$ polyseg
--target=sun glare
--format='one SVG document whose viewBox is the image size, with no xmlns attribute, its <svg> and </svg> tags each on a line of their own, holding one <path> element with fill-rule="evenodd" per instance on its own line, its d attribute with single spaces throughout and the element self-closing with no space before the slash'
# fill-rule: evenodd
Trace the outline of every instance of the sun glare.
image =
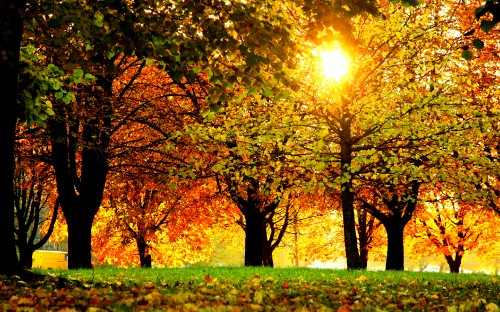
<svg viewBox="0 0 500 312">
<path fill-rule="evenodd" d="M 346 74 L 349 68 L 349 62 L 348 58 L 341 49 L 334 49 L 336 50 L 325 51 L 321 51 L 320 54 L 322 60 L 323 66 L 323 70 L 322 74 L 328 79 L 334 79 L 338 81 Z"/>
</svg>

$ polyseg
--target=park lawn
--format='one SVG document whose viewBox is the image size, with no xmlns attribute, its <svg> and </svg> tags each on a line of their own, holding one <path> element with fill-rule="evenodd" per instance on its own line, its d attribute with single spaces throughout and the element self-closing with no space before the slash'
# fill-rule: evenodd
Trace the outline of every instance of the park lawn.
<svg viewBox="0 0 500 312">
<path fill-rule="evenodd" d="M 500 311 L 500 276 L 473 274 L 367 271 L 357 271 L 298 268 L 201 267 L 138 269 L 97 268 L 93 270 L 35 271 L 39 274 L 22 277 L 0 277 L 0 311 L 290 311 Z"/>
</svg>

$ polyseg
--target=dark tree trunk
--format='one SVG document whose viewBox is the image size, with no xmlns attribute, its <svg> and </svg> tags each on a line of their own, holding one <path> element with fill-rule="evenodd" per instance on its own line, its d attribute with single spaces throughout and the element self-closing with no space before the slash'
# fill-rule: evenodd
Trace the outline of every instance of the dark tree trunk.
<svg viewBox="0 0 500 312">
<path fill-rule="evenodd" d="M 270 247 L 270 242 L 268 242 L 267 239 L 263 247 L 263 266 L 268 267 L 274 267 L 273 254 L 273 250 L 271 246 Z"/>
<path fill-rule="evenodd" d="M 0 274 L 16 274 L 22 270 L 18 260 L 16 252 L 14 230 L 14 202 L 13 183 L 15 162 L 14 155 L 15 131 L 18 107 L 17 99 L 18 93 L 18 76 L 20 68 L 19 58 L 21 41 L 23 32 L 23 14 L 27 1 L 0 0 L 0 102 L 2 109 L 0 116 L 0 237 L 0 246 L 2 246 L 2 255 L 0 259 Z"/>
<path fill-rule="evenodd" d="M 94 215 L 90 214 L 84 210 L 89 208 L 78 203 L 73 203 L 73 208 L 65 214 L 67 223 L 68 233 L 68 269 L 92 268 L 91 255 L 91 232 Z"/>
<path fill-rule="evenodd" d="M 406 222 L 397 217 L 395 218 L 388 218 L 383 224 L 386 230 L 387 234 L 388 242 L 387 251 L 386 270 L 404 270 L 404 242 L 403 235 L 404 229 Z"/>
<path fill-rule="evenodd" d="M 265 215 L 261 212 L 255 208 L 251 208 L 246 210 L 245 219 L 245 266 L 260 266 L 264 265 L 264 251 L 264 243 L 266 239 Z"/>
<path fill-rule="evenodd" d="M 459 273 L 460 271 L 461 263 L 463 256 L 458 253 L 455 254 L 455 259 L 450 255 L 445 255 L 446 260 L 449 266 L 450 272 L 451 273 Z"/>
<path fill-rule="evenodd" d="M 348 269 L 361 269 L 362 267 L 360 259 L 360 255 L 358 249 L 358 243 L 356 234 L 356 230 L 354 208 L 354 195 L 351 183 L 352 181 L 350 169 L 352 153 L 350 143 L 341 144 L 341 173 L 344 181 L 341 185 L 341 200 L 343 220 L 344 237 L 347 266 Z M 343 138 L 348 142 L 350 139 L 349 125 L 346 125 L 347 127 L 343 135 L 347 137 Z"/>
<path fill-rule="evenodd" d="M 138 236 L 138 238 L 136 239 L 138 250 L 140 260 L 140 264 L 142 268 L 151 268 L 152 266 L 152 258 L 150 254 L 149 253 L 149 246 L 146 242 L 143 236 Z"/>
<path fill-rule="evenodd" d="M 26 269 L 30 269 L 32 268 L 33 258 L 32 259 L 33 255 L 34 249 L 30 248 L 23 249 L 19 248 L 19 259 L 21 267 L 26 270 Z"/>
<path fill-rule="evenodd" d="M 368 256 L 369 250 L 369 245 L 367 217 L 367 212 L 364 210 L 360 210 L 358 213 L 358 226 L 359 244 L 360 260 L 361 268 L 367 269 Z"/>
<path fill-rule="evenodd" d="M 97 84 L 103 92 L 99 103 L 90 103 L 89 113 L 95 113 L 95 117 L 71 120 L 65 106 L 59 107 L 55 117 L 49 121 L 52 149 L 52 159 L 56 177 L 57 187 L 62 209 L 68 225 L 68 269 L 92 268 L 91 257 L 91 233 L 93 220 L 101 204 L 108 171 L 107 156 L 107 151 L 109 147 L 109 135 L 108 130 L 110 126 L 111 110 L 111 104 L 109 100 L 111 93 L 112 81 L 100 75 L 97 79 Z M 77 161 L 81 157 L 81 164 Z"/>
<path fill-rule="evenodd" d="M 348 269 L 362 269 L 358 248 L 356 232 L 355 224 L 353 203 L 354 195 L 349 189 L 351 185 L 345 184 L 348 186 L 343 186 L 341 203 L 342 202 L 343 223 L 345 246 L 347 265 Z"/>
<path fill-rule="evenodd" d="M 363 208 L 382 223 L 386 229 L 388 240 L 386 266 L 386 270 L 404 270 L 404 229 L 406 225 L 411 219 L 416 208 L 420 184 L 421 183 L 413 179 L 408 185 L 404 187 L 403 192 L 399 191 L 395 185 L 389 186 L 385 195 L 379 193 L 380 201 L 386 208 L 388 212 L 382 211 L 362 198 L 358 198 L 363 204 Z"/>
<path fill-rule="evenodd" d="M 342 112 L 340 118 L 340 132 L 338 133 L 340 141 L 340 166 L 342 182 L 341 185 L 341 200 L 343 220 L 344 239 L 347 265 L 347 269 L 362 269 L 356 233 L 356 229 L 354 207 L 354 194 L 352 188 L 352 178 L 351 166 L 353 155 L 353 148 L 355 141 L 352 136 L 351 127 L 352 117 L 349 110 L 349 101 L 343 98 L 342 105 Z"/>
</svg>

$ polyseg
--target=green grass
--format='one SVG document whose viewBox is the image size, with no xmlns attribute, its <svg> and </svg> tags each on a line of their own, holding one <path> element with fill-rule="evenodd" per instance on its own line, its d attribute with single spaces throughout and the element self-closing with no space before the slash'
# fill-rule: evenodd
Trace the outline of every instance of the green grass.
<svg viewBox="0 0 500 312">
<path fill-rule="evenodd" d="M 114 311 L 155 310 L 204 311 L 288 311 L 292 310 L 315 311 L 493 311 L 500 312 L 500 277 L 481 274 L 462 274 L 383 271 L 357 271 L 301 268 L 223 267 L 188 267 L 186 268 L 141 269 L 98 268 L 94 270 L 52 271 L 51 276 L 77 281 L 81 286 L 72 288 L 72 298 L 85 298 L 96 295 L 110 300 L 98 301 L 94 300 L 94 306 Z M 77 304 L 88 309 L 87 301 L 83 299 Z"/>
</svg>

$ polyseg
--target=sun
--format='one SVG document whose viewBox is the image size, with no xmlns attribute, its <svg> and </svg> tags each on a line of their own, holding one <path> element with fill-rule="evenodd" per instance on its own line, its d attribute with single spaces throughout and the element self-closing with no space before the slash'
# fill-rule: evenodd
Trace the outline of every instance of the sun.
<svg viewBox="0 0 500 312">
<path fill-rule="evenodd" d="M 335 50 L 322 51 L 319 53 L 322 61 L 323 69 L 322 73 L 326 79 L 333 79 L 338 81 L 348 73 L 349 67 L 349 59 L 347 55 L 340 49 L 333 49 Z"/>
</svg>

